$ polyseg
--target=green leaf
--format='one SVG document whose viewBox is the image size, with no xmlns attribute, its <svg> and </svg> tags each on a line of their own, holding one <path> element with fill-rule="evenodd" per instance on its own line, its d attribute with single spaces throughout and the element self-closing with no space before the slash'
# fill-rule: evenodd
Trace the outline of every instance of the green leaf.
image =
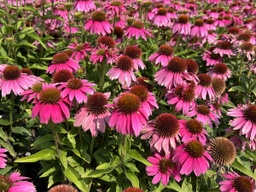
<svg viewBox="0 0 256 192">
<path fill-rule="evenodd" d="M 77 147 L 76 146 L 76 142 L 75 137 L 77 134 L 77 128 L 73 128 L 68 132 L 67 137 L 68 139 L 72 145 L 73 148 Z"/>
<path fill-rule="evenodd" d="M 231 87 L 228 91 L 229 92 L 238 91 L 245 92 L 245 88 L 241 86 L 235 86 Z"/>
<path fill-rule="evenodd" d="M 32 135 L 30 131 L 29 132 L 26 128 L 18 126 L 16 127 L 12 127 L 12 132 L 18 134 L 25 136 L 31 136 Z"/>
<path fill-rule="evenodd" d="M 49 175 L 50 175 L 56 171 L 56 167 L 52 167 L 46 171 L 41 175 L 40 174 L 40 178 L 49 177 Z"/>
<path fill-rule="evenodd" d="M 54 159 L 56 155 L 56 151 L 52 149 L 44 149 L 36 153 L 29 156 L 25 157 L 15 160 L 16 163 L 23 163 L 36 162 L 42 160 L 49 160 Z"/>
<path fill-rule="evenodd" d="M 132 171 L 128 170 L 129 171 L 125 171 L 125 174 L 127 178 L 131 181 L 133 187 L 139 187 L 139 179 L 137 177 Z"/>
<path fill-rule="evenodd" d="M 8 142 L 10 141 L 4 141 L 0 139 L 0 145 L 3 147 L 8 150 L 9 154 L 11 154 L 14 158 L 16 156 L 16 152 L 14 151 L 13 146 Z"/>
<path fill-rule="evenodd" d="M 130 168 L 128 169 L 134 172 L 138 172 L 139 174 L 139 171 L 134 163 L 128 162 L 124 164 L 127 168 Z"/>
<path fill-rule="evenodd" d="M 174 179 L 171 179 L 171 180 L 167 186 L 166 187 L 170 189 L 172 189 L 176 191 L 181 192 L 182 190 L 182 189 Z"/>
<path fill-rule="evenodd" d="M 38 41 L 42 46 L 43 47 L 45 48 L 43 49 L 47 49 L 46 45 L 44 43 L 40 37 L 40 36 L 35 33 L 28 33 L 30 34 L 26 34 L 33 39 Z"/>
<path fill-rule="evenodd" d="M 30 47 L 35 49 L 38 48 L 34 45 L 25 40 L 22 40 L 20 43 L 12 45 L 15 47 Z"/>
<path fill-rule="evenodd" d="M 129 155 L 134 159 L 142 163 L 147 166 L 148 166 L 152 165 L 145 159 L 135 150 L 130 150 L 128 151 L 128 155 Z"/>
<path fill-rule="evenodd" d="M 103 175 L 103 176 L 98 179 L 100 179 L 107 182 L 116 182 L 117 180 L 118 179 L 114 176 L 110 174 L 107 174 Z"/>
<path fill-rule="evenodd" d="M 67 169 L 68 165 L 67 156 L 68 153 L 65 151 L 61 150 L 59 151 L 60 153 L 60 161 L 64 168 Z"/>
<path fill-rule="evenodd" d="M 47 69 L 47 66 L 38 64 L 34 64 L 30 66 L 30 69 L 34 69 L 45 70 Z"/>
<path fill-rule="evenodd" d="M 4 119 L 0 119 L 0 125 L 2 125 L 7 126 L 11 124 L 10 121 Z"/>
<path fill-rule="evenodd" d="M 231 166 L 236 169 L 240 171 L 246 175 L 254 179 L 256 179 L 256 174 L 251 171 L 246 167 L 242 164 L 240 163 L 236 160 L 232 163 L 232 164 Z"/>
<path fill-rule="evenodd" d="M 43 144 L 43 143 L 51 141 L 55 140 L 54 139 L 52 134 L 49 134 L 45 135 L 39 138 L 34 142 L 32 146 L 34 147 L 32 148 L 35 148 L 39 146 L 40 148 Z"/>
<path fill-rule="evenodd" d="M 0 138 L 1 138 L 6 142 L 8 139 L 8 137 L 5 131 L 3 131 L 3 128 L 0 128 Z"/>
</svg>

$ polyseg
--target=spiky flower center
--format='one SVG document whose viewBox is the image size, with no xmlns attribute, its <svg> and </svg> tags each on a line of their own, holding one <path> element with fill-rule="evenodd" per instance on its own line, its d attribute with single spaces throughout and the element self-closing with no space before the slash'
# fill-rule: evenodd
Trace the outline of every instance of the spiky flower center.
<svg viewBox="0 0 256 192">
<path fill-rule="evenodd" d="M 148 90 L 148 91 L 152 92 L 153 88 L 153 85 L 145 81 L 149 81 L 149 79 L 145 77 L 138 77 L 136 83 L 137 84 L 141 85 L 147 88 Z"/>
<path fill-rule="evenodd" d="M 131 88 L 130 93 L 132 93 L 138 96 L 139 97 L 141 102 L 146 101 L 148 97 L 148 89 L 145 87 L 141 85 L 135 85 Z"/>
<path fill-rule="evenodd" d="M 145 192 L 141 189 L 136 187 L 130 187 L 126 189 L 122 192 Z"/>
<path fill-rule="evenodd" d="M 240 40 L 247 42 L 249 42 L 251 38 L 251 35 L 247 33 L 240 33 L 242 34 L 238 35 L 237 40 L 242 41 Z"/>
<path fill-rule="evenodd" d="M 111 1 L 110 5 L 111 4 L 113 6 L 119 6 L 117 7 L 122 6 L 122 2 L 120 1 Z"/>
<path fill-rule="evenodd" d="M 108 36 L 102 36 L 98 38 L 96 44 L 97 42 L 97 46 L 98 45 L 102 44 L 110 48 L 114 48 L 116 44 L 114 39 Z"/>
<path fill-rule="evenodd" d="M 100 49 L 95 53 L 98 55 L 104 55 L 106 50 L 104 49 Z"/>
<path fill-rule="evenodd" d="M 251 51 L 253 51 L 254 47 L 252 43 L 248 42 L 243 42 L 240 46 L 242 50 L 250 52 Z"/>
<path fill-rule="evenodd" d="M 157 14 L 158 15 L 160 15 L 165 16 L 167 13 L 167 9 L 162 7 L 163 8 L 159 8 Z"/>
<path fill-rule="evenodd" d="M 174 51 L 172 47 L 168 45 L 161 45 L 159 48 L 158 52 L 161 54 L 168 56 L 171 56 L 173 54 L 173 50 Z"/>
<path fill-rule="evenodd" d="M 197 112 L 204 115 L 209 115 L 210 113 L 210 109 L 205 105 L 198 105 L 196 109 Z"/>
<path fill-rule="evenodd" d="M 116 66 L 122 70 L 125 71 L 131 71 L 133 67 L 133 61 L 129 56 L 123 55 L 119 57 L 116 63 Z"/>
<path fill-rule="evenodd" d="M 207 25 L 208 23 L 209 25 L 214 24 L 214 20 L 212 19 L 208 19 L 205 21 Z"/>
<path fill-rule="evenodd" d="M 203 128 L 202 124 L 198 121 L 194 119 L 191 119 L 186 122 L 186 126 L 189 132 L 193 134 L 198 134 L 202 132 Z"/>
<path fill-rule="evenodd" d="M 216 94 L 220 95 L 225 91 L 226 85 L 224 80 L 220 78 L 213 78 L 212 81 L 212 85 L 214 90 Z"/>
<path fill-rule="evenodd" d="M 68 49 L 70 50 L 66 50 L 61 53 L 66 53 L 70 58 L 74 52 L 74 50 Z"/>
<path fill-rule="evenodd" d="M 36 82 L 38 83 L 33 84 L 32 89 L 34 92 L 39 93 L 42 89 L 42 84 L 44 83 L 40 82 Z"/>
<path fill-rule="evenodd" d="M 178 73 L 185 72 L 187 70 L 187 66 L 185 61 L 182 58 L 178 57 L 173 57 L 169 62 L 167 67 L 170 71 Z"/>
<path fill-rule="evenodd" d="M 96 92 L 92 95 L 88 96 L 88 100 L 87 101 L 86 106 L 89 112 L 94 114 L 97 115 L 103 114 L 105 113 L 107 109 L 106 109 L 105 105 L 108 103 L 107 100 L 106 96 L 102 93 L 98 92 Z"/>
<path fill-rule="evenodd" d="M 220 56 L 221 55 L 212 53 L 211 55 L 210 53 L 210 59 L 212 59 L 216 60 L 220 58 Z"/>
<path fill-rule="evenodd" d="M 202 144 L 200 144 L 202 143 L 196 140 L 195 140 L 188 142 L 185 146 L 185 150 L 191 157 L 196 158 L 202 157 L 204 152 L 204 148 Z"/>
<path fill-rule="evenodd" d="M 228 69 L 227 65 L 223 63 L 219 63 L 215 65 L 214 64 L 213 71 L 218 74 L 223 74 L 227 73 Z"/>
<path fill-rule="evenodd" d="M 200 74 L 197 76 L 200 81 L 199 84 L 205 87 L 210 87 L 212 82 L 211 77 L 207 74 Z"/>
<path fill-rule="evenodd" d="M 198 72 L 199 68 L 197 62 L 191 59 L 186 59 L 185 62 L 186 60 L 187 67 L 187 71 L 192 73 L 195 74 Z"/>
<path fill-rule="evenodd" d="M 144 25 L 141 21 L 137 20 L 132 23 L 132 27 L 139 29 L 145 28 L 144 27 Z"/>
<path fill-rule="evenodd" d="M 77 50 L 75 51 L 79 51 L 83 50 L 84 46 L 84 44 L 78 44 L 75 49 Z"/>
<path fill-rule="evenodd" d="M 140 107 L 141 101 L 140 103 L 140 98 L 136 95 L 132 93 L 125 93 L 121 95 L 118 101 L 117 106 L 120 112 L 126 114 L 130 114 L 138 111 Z"/>
<path fill-rule="evenodd" d="M 235 159 L 236 155 L 236 149 L 234 145 L 231 141 L 224 137 L 218 137 L 216 138 L 211 140 L 210 144 L 210 148 L 209 152 L 214 161 L 217 165 L 219 165 L 223 166 L 232 164 Z"/>
<path fill-rule="evenodd" d="M 13 80 L 17 79 L 21 76 L 21 72 L 19 68 L 16 66 L 6 66 L 4 70 L 3 71 L 3 78 L 6 80 Z"/>
<path fill-rule="evenodd" d="M 166 174 L 170 168 L 172 170 L 174 166 L 174 164 L 171 159 L 164 158 L 160 160 L 159 163 L 159 169 L 162 174 Z"/>
<path fill-rule="evenodd" d="M 53 64 L 59 64 L 66 63 L 69 59 L 69 55 L 67 53 L 61 52 L 63 53 L 58 53 L 53 56 L 52 61 Z"/>
<path fill-rule="evenodd" d="M 204 21 L 201 19 L 197 19 L 195 22 L 195 26 L 196 26 L 200 27 L 204 25 Z"/>
<path fill-rule="evenodd" d="M 221 49 L 227 50 L 231 49 L 232 45 L 230 42 L 226 41 L 220 41 L 222 42 L 218 42 L 216 46 Z"/>
<path fill-rule="evenodd" d="M 233 35 L 239 34 L 240 31 L 239 28 L 235 27 L 231 27 L 228 29 L 228 33 L 235 34 Z"/>
<path fill-rule="evenodd" d="M 195 95 L 194 88 L 190 87 L 189 88 L 183 91 L 183 100 L 186 102 L 190 102 L 194 100 L 195 99 Z"/>
<path fill-rule="evenodd" d="M 51 188 L 48 192 L 78 192 L 77 189 L 70 185 L 66 184 L 62 184 L 55 186 Z"/>
<path fill-rule="evenodd" d="M 29 75 L 33 75 L 33 73 L 31 69 L 27 68 L 22 68 L 21 71 L 23 73 L 25 73 Z"/>
<path fill-rule="evenodd" d="M 124 34 L 124 30 L 120 27 L 116 26 L 114 28 L 114 35 L 118 36 L 116 37 L 118 38 L 122 38 Z"/>
<path fill-rule="evenodd" d="M 128 56 L 133 59 L 136 59 L 141 57 L 142 53 L 141 49 L 140 48 L 136 46 L 130 45 L 131 46 L 127 46 L 124 52 L 124 54 Z"/>
<path fill-rule="evenodd" d="M 6 192 L 9 191 L 10 187 L 11 189 L 12 183 L 12 181 L 8 178 L 10 177 L 0 175 L 0 188 L 2 192 Z"/>
<path fill-rule="evenodd" d="M 67 87 L 74 90 L 81 89 L 79 88 L 83 87 L 83 83 L 81 79 L 75 78 L 71 78 L 73 79 L 69 79 L 67 83 Z"/>
<path fill-rule="evenodd" d="M 47 88 L 43 89 L 40 93 L 40 101 L 44 103 L 48 103 L 55 104 L 61 99 L 61 94 L 60 90 L 57 90 L 59 89 L 52 87 Z"/>
<path fill-rule="evenodd" d="M 244 117 L 248 120 L 254 123 L 255 125 L 256 123 L 256 105 L 249 105 L 244 111 Z"/>
<path fill-rule="evenodd" d="M 74 76 L 69 70 L 65 69 L 60 69 L 62 70 L 59 70 L 55 73 L 54 74 L 52 80 L 54 83 L 66 82 L 70 79 L 75 77 Z"/>
<path fill-rule="evenodd" d="M 161 137 L 172 137 L 176 136 L 180 128 L 179 122 L 177 118 L 174 115 L 166 113 L 162 113 L 155 118 L 154 123 L 154 127 L 157 134 Z"/>
<path fill-rule="evenodd" d="M 92 14 L 92 19 L 95 21 L 99 21 L 99 22 L 107 20 L 106 19 L 106 14 L 102 11 L 94 11 Z"/>
<path fill-rule="evenodd" d="M 254 188 L 252 183 L 250 179 L 249 178 L 244 176 L 240 176 L 240 177 L 235 178 L 233 182 L 234 187 L 237 191 L 238 192 L 253 192 L 253 188 Z"/>
<path fill-rule="evenodd" d="M 168 12 L 170 13 L 174 13 L 175 11 L 175 9 L 173 8 L 168 8 Z"/>
<path fill-rule="evenodd" d="M 183 14 L 179 16 L 178 19 L 178 23 L 183 24 L 187 24 L 189 20 L 189 17 L 187 15 Z"/>
</svg>

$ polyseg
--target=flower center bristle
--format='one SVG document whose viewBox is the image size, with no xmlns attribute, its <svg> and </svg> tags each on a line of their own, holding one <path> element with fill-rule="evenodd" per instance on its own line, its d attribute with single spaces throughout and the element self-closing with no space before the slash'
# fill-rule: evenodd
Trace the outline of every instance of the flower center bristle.
<svg viewBox="0 0 256 192">
<path fill-rule="evenodd" d="M 155 130 L 160 137 L 175 137 L 177 134 L 180 128 L 179 122 L 177 118 L 174 115 L 166 113 L 162 113 L 155 118 L 154 122 L 154 126 Z"/>
<path fill-rule="evenodd" d="M 41 89 L 40 96 L 40 101 L 44 103 L 48 103 L 55 104 L 61 99 L 61 94 L 60 90 L 56 89 L 58 88 L 48 87 L 50 88 L 46 88 L 42 90 Z"/>
<path fill-rule="evenodd" d="M 62 53 L 58 53 L 53 56 L 52 61 L 53 64 L 59 64 L 66 63 L 69 59 L 69 55 L 67 53 L 61 52 Z"/>
<path fill-rule="evenodd" d="M 159 169 L 162 174 L 166 174 L 168 172 L 168 168 L 172 170 L 174 167 L 174 162 L 173 164 L 172 160 L 165 158 L 164 158 L 160 160 L 159 163 Z"/>
<path fill-rule="evenodd" d="M 111 1 L 110 5 L 111 4 L 113 6 L 122 6 L 122 2 L 120 1 Z"/>
<path fill-rule="evenodd" d="M 16 66 L 6 66 L 4 70 L 3 71 L 3 78 L 6 80 L 13 80 L 18 79 L 21 75 L 21 70 Z"/>
<path fill-rule="evenodd" d="M 70 50 L 66 50 L 61 53 L 66 53 L 70 58 L 74 52 L 74 50 L 68 49 Z"/>
<path fill-rule="evenodd" d="M 250 105 L 244 110 L 244 114 L 245 118 L 255 124 L 256 124 L 256 105 Z"/>
<path fill-rule="evenodd" d="M 197 112 L 204 115 L 209 115 L 210 114 L 210 110 L 207 106 L 203 105 L 198 105 L 196 109 Z"/>
<path fill-rule="evenodd" d="M 102 44 L 109 47 L 110 48 L 114 48 L 116 44 L 114 39 L 108 36 L 101 36 L 103 37 L 99 37 L 97 40 L 96 44 L 98 45 Z"/>
<path fill-rule="evenodd" d="M 38 82 L 34 84 L 33 85 L 31 89 L 35 92 L 38 93 L 42 90 L 42 84 L 44 83 L 40 82 Z"/>
<path fill-rule="evenodd" d="M 214 20 L 212 19 L 207 19 L 205 22 L 205 23 L 210 25 L 214 23 Z"/>
<path fill-rule="evenodd" d="M 223 42 L 218 42 L 216 46 L 221 49 L 227 50 L 231 49 L 232 45 L 230 42 L 226 41 L 221 41 Z"/>
<path fill-rule="evenodd" d="M 215 64 L 213 68 L 213 71 L 218 74 L 223 74 L 227 73 L 228 69 L 227 65 L 223 63 L 217 63 L 219 64 Z"/>
<path fill-rule="evenodd" d="M 225 20 L 231 20 L 231 17 L 227 15 L 223 17 Z"/>
<path fill-rule="evenodd" d="M 252 43 L 248 42 L 243 42 L 240 46 L 242 50 L 250 52 L 251 51 L 253 51 L 254 47 Z"/>
<path fill-rule="evenodd" d="M 189 20 L 189 17 L 187 15 L 183 14 L 179 16 L 178 19 L 178 23 L 183 24 L 187 24 Z"/>
<path fill-rule="evenodd" d="M 9 177 L 0 175 L 0 188 L 1 192 L 8 192 L 11 187 L 13 184 Z"/>
<path fill-rule="evenodd" d="M 51 188 L 48 192 L 78 192 L 77 189 L 70 185 L 66 184 L 61 184 L 57 185 Z"/>
<path fill-rule="evenodd" d="M 220 95 L 225 91 L 226 85 L 224 80 L 220 78 L 213 78 L 212 81 L 212 85 L 214 90 L 217 95 Z"/>
<path fill-rule="evenodd" d="M 194 88 L 190 87 L 186 90 L 184 90 L 183 95 L 183 100 L 186 102 L 190 102 L 194 100 L 195 99 L 195 95 Z"/>
<path fill-rule="evenodd" d="M 167 45 L 161 45 L 159 48 L 158 53 L 168 56 L 171 56 L 172 55 L 174 50 L 173 49 L 171 46 Z"/>
<path fill-rule="evenodd" d="M 106 19 L 106 14 L 102 11 L 94 11 L 92 14 L 92 19 L 95 21 L 99 21 L 99 22 L 107 20 Z"/>
<path fill-rule="evenodd" d="M 124 34 L 124 30 L 120 27 L 116 26 L 114 28 L 114 35 L 118 36 L 116 37 L 118 38 L 122 38 Z"/>
<path fill-rule="evenodd" d="M 197 19 L 195 22 L 195 26 L 196 26 L 200 27 L 204 25 L 204 21 L 201 19 Z"/>
<path fill-rule="evenodd" d="M 69 70 L 65 69 L 60 69 L 62 70 L 59 70 L 53 74 L 53 78 L 52 79 L 53 83 L 67 82 L 68 80 L 74 78 L 74 76 Z"/>
<path fill-rule="evenodd" d="M 145 28 L 144 27 L 144 25 L 141 21 L 137 20 L 132 23 L 132 27 L 139 29 Z"/>
<path fill-rule="evenodd" d="M 182 97 L 183 93 L 183 88 L 184 90 L 183 86 L 179 85 L 175 88 L 175 94 L 180 97 Z"/>
<path fill-rule="evenodd" d="M 174 13 L 175 11 L 175 9 L 173 8 L 168 8 L 167 12 L 168 11 L 170 13 Z"/>
<path fill-rule="evenodd" d="M 181 59 L 183 58 L 177 57 L 173 57 L 169 62 L 167 67 L 170 71 L 178 73 L 181 72 L 185 72 L 187 70 L 187 66 L 185 60 Z"/>
<path fill-rule="evenodd" d="M 161 3 L 158 3 L 154 6 L 159 9 L 160 8 L 164 7 L 165 6 Z"/>
<path fill-rule="evenodd" d="M 148 91 L 152 92 L 153 88 L 153 85 L 150 84 L 145 81 L 148 81 L 149 79 L 145 77 L 138 77 L 136 83 L 145 87 L 149 90 Z"/>
<path fill-rule="evenodd" d="M 205 87 L 210 87 L 212 82 L 211 77 L 207 74 L 200 74 L 197 76 L 200 81 L 199 84 Z"/>
<path fill-rule="evenodd" d="M 141 85 L 135 85 L 131 88 L 130 93 L 132 93 L 138 96 L 139 97 L 141 102 L 146 101 L 148 97 L 148 89 L 145 87 Z"/>
<path fill-rule="evenodd" d="M 127 188 L 124 190 L 122 191 L 125 192 L 145 192 L 141 189 L 136 187 L 131 187 Z"/>
<path fill-rule="evenodd" d="M 242 41 L 249 42 L 251 38 L 251 35 L 247 33 L 240 33 L 242 34 L 238 35 L 237 40 Z"/>
<path fill-rule="evenodd" d="M 133 61 L 129 56 L 123 55 L 119 57 L 116 63 L 116 66 L 122 70 L 125 71 L 131 71 L 133 67 Z"/>
<path fill-rule="evenodd" d="M 228 139 L 224 137 L 218 137 L 216 138 L 211 140 L 210 144 L 210 148 L 209 152 L 214 161 L 217 165 L 219 165 L 223 166 L 232 164 L 235 159 L 236 155 L 236 149 L 233 143 Z"/>
<path fill-rule="evenodd" d="M 211 53 L 210 55 L 210 59 L 218 60 L 220 57 L 220 55 L 218 54 Z"/>
<path fill-rule="evenodd" d="M 100 49 L 95 53 L 98 55 L 104 55 L 104 54 L 106 50 L 104 49 Z"/>
<path fill-rule="evenodd" d="M 83 83 L 80 79 L 76 78 L 71 78 L 73 79 L 69 79 L 67 82 L 67 87 L 74 90 L 81 89 L 79 88 L 83 87 Z"/>
<path fill-rule="evenodd" d="M 198 121 L 194 119 L 191 119 L 186 122 L 186 126 L 189 132 L 193 134 L 198 134 L 202 132 L 203 128 L 202 124 Z"/>
<path fill-rule="evenodd" d="M 108 103 L 107 100 L 106 96 L 102 93 L 98 92 L 96 92 L 92 95 L 88 96 L 88 100 L 87 101 L 86 106 L 89 112 L 95 114 L 95 115 L 99 115 L 105 113 L 107 109 L 105 107 L 106 104 Z"/>
<path fill-rule="evenodd" d="M 202 144 L 198 141 L 196 140 L 195 140 L 188 142 L 185 146 L 185 150 L 191 157 L 196 158 L 202 157 L 204 152 L 204 148 Z"/>
<path fill-rule="evenodd" d="M 190 72 L 194 74 L 198 74 L 197 73 L 199 69 L 199 67 L 197 63 L 197 62 L 191 59 L 186 59 L 185 62 L 186 60 L 187 68 L 187 72 Z"/>
<path fill-rule="evenodd" d="M 27 68 L 22 68 L 21 71 L 23 73 L 25 73 L 29 75 L 33 75 L 33 73 L 31 69 Z"/>
<path fill-rule="evenodd" d="M 79 51 L 83 50 L 84 46 L 84 44 L 78 44 L 75 49 L 77 50 L 75 51 Z"/>
<path fill-rule="evenodd" d="M 159 8 L 157 14 L 158 15 L 160 15 L 165 16 L 167 13 L 167 9 L 162 7 L 163 8 Z"/>
<path fill-rule="evenodd" d="M 253 192 L 254 190 L 254 189 L 253 185 L 251 181 L 248 177 L 244 176 L 240 176 L 240 177 L 235 178 L 233 182 L 234 187 L 237 191 L 238 192 Z"/>
<path fill-rule="evenodd" d="M 118 101 L 117 106 L 120 112 L 122 112 L 124 114 L 129 114 L 137 112 L 139 110 L 141 102 L 140 103 L 140 99 L 137 95 L 130 93 L 125 93 L 121 95 Z"/>
<path fill-rule="evenodd" d="M 124 54 L 128 56 L 133 59 L 136 59 L 141 57 L 142 53 L 141 49 L 140 48 L 136 46 L 130 45 L 131 46 L 127 46 L 125 49 Z"/>
</svg>

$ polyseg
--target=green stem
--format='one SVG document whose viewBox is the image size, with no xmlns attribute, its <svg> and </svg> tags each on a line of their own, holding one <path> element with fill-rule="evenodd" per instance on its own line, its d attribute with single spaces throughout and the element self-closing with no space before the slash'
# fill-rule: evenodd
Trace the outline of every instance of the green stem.
<svg viewBox="0 0 256 192">
<path fill-rule="evenodd" d="M 90 157 L 92 158 L 93 151 L 95 139 L 95 137 L 92 137 L 90 148 Z"/>
<path fill-rule="evenodd" d="M 8 4 L 9 6 L 8 0 L 5 0 L 5 6 L 6 18 L 6 22 L 8 25 L 10 20 L 9 17 L 10 19 L 9 14 L 9 9 Z"/>
<path fill-rule="evenodd" d="M 82 138 L 81 128 L 78 128 L 78 131 L 80 142 L 81 147 L 83 143 Z"/>
<path fill-rule="evenodd" d="M 238 84 L 240 84 L 241 77 L 243 65 L 244 60 L 245 56 L 244 54 L 241 59 L 239 71 L 238 78 Z"/>
<path fill-rule="evenodd" d="M 56 150 L 57 154 L 60 160 L 60 156 L 59 147 L 60 139 L 57 132 L 56 132 L 55 128 L 55 124 L 51 122 L 51 128 L 54 139 Z"/>
<path fill-rule="evenodd" d="M 12 129 L 13 125 L 13 113 L 15 101 L 15 96 L 13 92 L 11 92 L 11 102 L 10 117 L 10 131 Z"/>
<path fill-rule="evenodd" d="M 102 91 L 103 91 L 103 87 L 105 79 L 106 67 L 106 61 L 103 61 L 100 65 L 99 70 L 101 71 L 98 71 L 102 73 L 101 74 L 99 81 L 99 90 Z"/>
</svg>

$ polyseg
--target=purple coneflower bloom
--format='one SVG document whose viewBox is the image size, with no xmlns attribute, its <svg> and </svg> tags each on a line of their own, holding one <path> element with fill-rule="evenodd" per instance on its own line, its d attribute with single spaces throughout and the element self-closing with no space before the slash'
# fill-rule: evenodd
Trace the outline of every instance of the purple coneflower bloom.
<svg viewBox="0 0 256 192">
<path fill-rule="evenodd" d="M 78 63 L 86 57 L 88 56 L 87 53 L 88 51 L 89 53 L 92 49 L 92 48 L 89 43 L 84 43 L 80 44 L 73 42 L 75 43 L 71 43 L 68 47 L 69 48 L 73 50 L 74 50 L 74 51 L 71 56 L 71 58 L 72 58 Z"/>
<path fill-rule="evenodd" d="M 204 25 L 204 21 L 202 19 L 198 19 L 195 21 L 195 25 L 196 26 L 192 27 L 191 32 L 191 36 L 200 37 L 198 38 L 203 38 L 207 36 L 208 35 L 208 31 L 206 27 Z"/>
<path fill-rule="evenodd" d="M 191 24 L 189 22 L 189 18 L 188 16 L 183 14 L 184 15 L 180 15 L 178 18 L 177 22 L 175 24 L 174 22 L 173 28 L 173 32 L 175 35 L 175 33 L 183 35 L 190 35 L 191 29 Z"/>
<path fill-rule="evenodd" d="M 134 45 L 129 45 L 131 46 L 127 46 L 124 51 L 124 55 L 126 55 L 130 57 L 131 59 L 132 57 L 134 69 L 137 71 L 139 70 L 139 68 L 143 70 L 144 69 L 147 67 L 145 65 L 141 58 L 142 52 L 142 51 L 138 46 Z"/>
<path fill-rule="evenodd" d="M 133 37 L 136 37 L 134 38 L 139 39 L 141 37 L 145 40 L 147 40 L 147 38 L 152 36 L 152 35 L 149 31 L 144 28 L 144 24 L 141 21 L 137 20 L 133 22 L 131 26 L 130 26 L 126 29 L 125 34 L 127 37 L 129 39 Z"/>
<path fill-rule="evenodd" d="M 173 58 L 173 48 L 171 46 L 164 44 L 165 45 L 161 45 L 156 53 L 150 55 L 148 59 L 149 61 L 154 62 L 155 65 L 159 64 L 160 62 L 161 66 L 166 67 L 171 59 Z"/>
<path fill-rule="evenodd" d="M 74 5 L 74 9 L 77 11 L 81 11 L 88 12 L 96 9 L 96 7 L 94 3 L 94 1 L 90 0 L 76 0 Z"/>
<path fill-rule="evenodd" d="M 5 152 L 9 151 L 3 148 L 0 148 L 0 168 L 5 168 L 6 167 L 6 163 L 7 159 L 6 161 L 7 154 L 6 156 Z"/>
</svg>

